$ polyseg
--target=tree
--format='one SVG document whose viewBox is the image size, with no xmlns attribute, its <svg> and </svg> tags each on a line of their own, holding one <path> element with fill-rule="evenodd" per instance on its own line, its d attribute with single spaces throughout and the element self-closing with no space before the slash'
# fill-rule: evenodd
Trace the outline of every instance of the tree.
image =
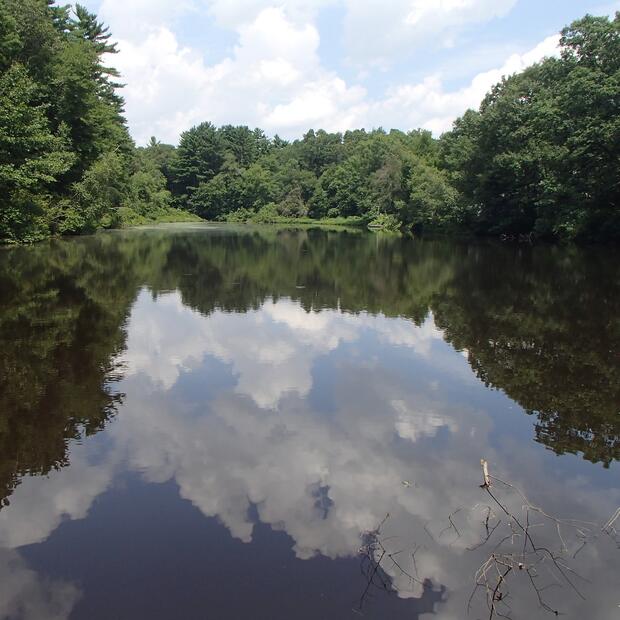
<svg viewBox="0 0 620 620">
<path fill-rule="evenodd" d="M 247 167 L 254 163 L 262 156 L 268 153 L 270 148 L 270 144 L 263 131 L 259 129 L 250 130 L 247 126 L 237 126 L 227 125 L 218 129 L 218 133 L 221 138 L 223 147 L 225 151 L 233 155 L 237 163 L 242 167 Z"/>
<path fill-rule="evenodd" d="M 176 157 L 176 148 L 172 145 L 162 143 L 152 136 L 147 146 L 136 149 L 138 159 L 142 165 L 148 168 L 156 167 L 165 177 L 167 189 L 171 190 L 173 181 L 173 162 Z"/>
<path fill-rule="evenodd" d="M 19 35 L 17 22 L 8 7 L 5 3 L 0 3 L 0 72 L 8 69 L 22 46 L 22 43 Z"/>
<path fill-rule="evenodd" d="M 458 216 L 458 206 L 459 198 L 458 193 L 450 183 L 445 172 L 420 161 L 412 166 L 408 183 L 409 195 L 407 201 L 403 202 L 399 215 L 402 222 L 420 229 L 426 227 L 443 227 L 459 223 Z"/>
<path fill-rule="evenodd" d="M 234 211 L 239 203 L 238 193 L 238 189 L 231 174 L 220 173 L 207 183 L 200 183 L 198 187 L 193 191 L 188 201 L 187 206 L 189 210 L 199 216 L 208 220 L 216 220 L 223 219 L 226 213 Z"/>
<path fill-rule="evenodd" d="M 337 163 L 342 159 L 342 135 L 339 133 L 328 133 L 323 130 L 319 130 L 316 132 L 309 130 L 303 137 L 301 141 L 295 143 L 296 149 L 299 153 L 300 160 L 306 168 L 312 171 L 318 178 L 328 167 Z"/>
<path fill-rule="evenodd" d="M 119 154 L 112 152 L 107 152 L 94 162 L 86 172 L 81 180 L 73 185 L 73 199 L 63 215 L 64 222 L 61 226 L 60 232 L 67 233 L 74 233 L 84 231 L 92 232 L 100 225 L 110 225 L 117 220 L 116 212 L 129 192 L 128 181 L 124 160 Z"/>
<path fill-rule="evenodd" d="M 193 192 L 197 190 L 199 186 L 213 179 L 219 172 L 224 160 L 223 146 L 221 138 L 213 124 L 205 122 L 183 133 L 181 137 L 175 160 L 171 164 L 171 169 L 173 180 L 173 191 L 178 203 L 182 205 L 191 199 Z"/>
<path fill-rule="evenodd" d="M 478 113 L 470 112 L 456 122 L 453 131 L 442 138 L 441 160 L 466 198 L 470 220 L 477 231 L 487 233 L 535 233 L 542 236 L 575 239 L 620 238 L 620 144 L 617 139 L 620 129 L 620 13 L 613 19 L 587 16 L 562 31 L 560 59 L 548 59 L 500 82 L 485 98 Z"/>
<path fill-rule="evenodd" d="M 4 0 L 0 5 L 0 144 L 0 186 L 2 210 L 0 217 L 0 241 L 31 241 L 52 232 L 78 232 L 110 224 L 110 215 L 119 201 L 110 197 L 124 182 L 122 173 L 128 165 L 133 148 L 122 114 L 122 98 L 115 92 L 118 85 L 110 79 L 118 75 L 115 70 L 104 65 L 103 56 L 115 52 L 115 46 L 109 43 L 110 32 L 94 16 L 78 4 L 73 17 L 69 6 L 56 6 L 48 0 Z M 121 174 L 112 180 L 110 188 L 100 186 L 98 193 L 91 188 L 106 178 L 105 170 L 115 170 Z M 88 205 L 84 204 L 87 186 L 94 201 Z"/>
<path fill-rule="evenodd" d="M 15 241 L 23 239 L 33 240 L 45 234 L 46 226 L 43 216 L 47 202 L 45 197 L 61 174 L 68 170 L 74 160 L 74 155 L 69 151 L 66 135 L 55 135 L 51 132 L 45 105 L 36 103 L 37 86 L 30 78 L 25 68 L 18 64 L 13 64 L 8 70 L 0 75 L 0 239 Z"/>
<path fill-rule="evenodd" d="M 141 215 L 146 217 L 155 216 L 159 213 L 164 213 L 171 205 L 172 197 L 166 186 L 166 180 L 164 176 L 157 167 L 153 166 L 139 165 L 137 169 L 131 176 L 128 182 L 129 186 L 123 201 L 124 205 Z"/>
</svg>

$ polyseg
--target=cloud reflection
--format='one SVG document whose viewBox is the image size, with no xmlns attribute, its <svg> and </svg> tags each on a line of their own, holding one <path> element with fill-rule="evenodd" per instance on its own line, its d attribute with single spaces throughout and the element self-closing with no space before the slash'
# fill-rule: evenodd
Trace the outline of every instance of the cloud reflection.
<svg viewBox="0 0 620 620">
<path fill-rule="evenodd" d="M 405 319 L 387 319 L 383 316 L 353 315 L 331 310 L 307 312 L 298 304 L 286 299 L 266 302 L 261 309 L 240 314 L 231 314 L 219 311 L 205 319 L 201 314 L 184 306 L 178 292 L 160 296 L 156 304 L 152 303 L 148 291 L 142 291 L 133 311 L 127 351 L 123 357 L 128 375 L 144 374 L 161 389 L 168 390 L 173 387 L 181 373 L 198 367 L 207 354 L 231 366 L 237 380 L 236 392 L 251 397 L 259 407 L 275 407 L 286 392 L 295 392 L 302 397 L 307 395 L 312 386 L 312 368 L 318 357 L 336 349 L 340 344 L 357 340 L 364 330 L 372 330 L 383 341 L 389 344 L 405 346 L 422 355 L 429 355 L 433 342 L 441 342 L 442 336 L 430 317 L 420 329 Z"/>
<path fill-rule="evenodd" d="M 71 466 L 46 478 L 26 479 L 14 496 L 13 506 L 0 513 L 0 540 L 8 549 L 45 539 L 63 517 L 79 519 L 120 470 L 140 471 L 149 483 L 175 479 L 181 494 L 208 516 L 218 517 L 237 539 L 251 541 L 254 524 L 250 514 L 254 506 L 261 521 L 289 534 L 299 559 L 319 554 L 332 558 L 357 554 L 361 532 L 373 529 L 390 512 L 385 535 L 394 536 L 394 545 L 420 545 L 417 564 L 424 577 L 446 586 L 451 595 L 442 607 L 442 618 L 460 618 L 477 558 L 465 550 L 479 539 L 480 511 L 463 509 L 459 517 L 460 535 L 442 534 L 449 513 L 481 502 L 479 459 L 484 455 L 499 472 L 508 470 L 512 481 L 529 489 L 534 479 L 538 495 L 557 513 L 597 519 L 620 503 L 620 492 L 597 489 L 584 477 L 568 481 L 547 468 L 535 444 L 519 445 L 493 440 L 494 422 L 491 410 L 467 406 L 436 388 L 447 380 L 487 394 L 481 384 L 472 382 L 465 358 L 445 345 L 431 317 L 419 328 L 407 320 L 326 310 L 308 313 L 291 300 L 267 301 L 259 310 L 236 315 L 217 311 L 206 317 L 183 306 L 179 294 L 168 294 L 153 300 L 145 290 L 136 303 L 128 327 L 128 349 L 122 358 L 127 370 L 122 389 L 128 394 L 122 412 L 108 428 L 106 454 L 91 466 L 88 443 L 73 450 Z M 208 385 L 193 393 L 175 390 L 181 376 L 199 371 L 208 357 L 227 365 L 234 380 L 232 390 Z M 603 558 L 610 550 L 584 552 L 599 608 L 611 610 L 613 586 Z M 395 568 L 388 568 L 400 597 L 420 596 L 420 589 Z M 313 390 L 329 396 L 329 404 L 312 399 Z M 372 362 L 382 346 L 392 353 L 382 352 L 382 364 Z M 316 372 L 324 362 L 330 373 L 317 377 Z M 321 489 L 324 502 L 317 504 L 317 489 Z"/>
<path fill-rule="evenodd" d="M 43 579 L 35 572 L 27 567 L 25 563 L 18 553 L 14 551 L 0 549 L 0 618 L 26 620 L 64 620 L 68 618 L 79 597 L 79 590 L 72 584 L 62 581 Z"/>
</svg>

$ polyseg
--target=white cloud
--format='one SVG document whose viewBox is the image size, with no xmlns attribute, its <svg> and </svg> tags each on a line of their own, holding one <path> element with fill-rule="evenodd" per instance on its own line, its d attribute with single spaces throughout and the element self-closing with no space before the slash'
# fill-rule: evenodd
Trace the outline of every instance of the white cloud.
<svg viewBox="0 0 620 620">
<path fill-rule="evenodd" d="M 523 54 L 511 54 L 499 68 L 483 72 L 475 76 L 467 86 L 453 91 L 445 89 L 440 75 L 429 76 L 419 83 L 413 84 L 403 84 L 390 90 L 385 99 L 369 104 L 364 113 L 370 124 L 389 126 L 400 119 L 399 127 L 410 128 L 421 127 L 439 134 L 449 129 L 454 119 L 470 107 L 476 109 L 490 88 L 504 76 L 509 76 L 546 57 L 558 55 L 558 35 L 547 38 L 532 49 Z"/>
<path fill-rule="evenodd" d="M 149 33 L 141 43 L 133 43 L 125 39 L 119 42 L 121 52 L 114 61 L 127 85 L 123 92 L 126 102 L 126 113 L 133 137 L 140 144 L 145 143 L 152 134 L 175 143 L 180 133 L 193 124 L 209 117 L 210 111 L 204 96 L 211 81 L 216 81 L 226 69 L 225 64 L 210 69 L 205 66 L 201 57 L 188 48 L 179 47 L 175 34 L 163 27 Z"/>
<path fill-rule="evenodd" d="M 365 314 L 353 315 L 330 310 L 306 312 L 299 304 L 288 299 L 266 302 L 260 310 L 249 311 L 242 315 L 216 311 L 207 318 L 184 305 L 178 292 L 161 295 L 154 305 L 150 294 L 144 289 L 135 304 L 127 351 L 121 357 L 128 376 L 144 374 L 159 389 L 170 390 L 183 372 L 197 368 L 208 354 L 231 366 L 236 380 L 235 392 L 252 398 L 258 407 L 276 408 L 284 396 L 291 393 L 306 397 L 312 386 L 312 369 L 318 358 L 338 348 L 341 344 L 358 340 L 363 330 L 373 331 L 380 341 L 391 345 L 407 347 L 420 357 L 429 358 L 433 342 L 442 342 L 442 332 L 437 329 L 430 315 L 420 328 L 407 319 Z M 459 372 L 459 367 L 445 369 L 451 374 Z"/>
<path fill-rule="evenodd" d="M 420 327 L 415 326 L 411 321 L 404 319 L 396 319 L 389 322 L 372 317 L 366 320 L 366 324 L 372 327 L 381 336 L 383 340 L 393 345 L 411 347 L 417 354 L 427 357 L 430 353 L 433 342 L 441 342 L 443 338 L 443 332 L 436 327 L 433 317 L 431 313 Z"/>
<path fill-rule="evenodd" d="M 315 20 L 321 9 L 330 6 L 341 7 L 344 17 L 345 41 L 348 55 L 357 64 L 392 62 L 398 53 L 439 40 L 446 43 L 468 25 L 484 22 L 506 15 L 518 0 L 392 0 L 388 3 L 380 0 L 212 0 L 201 4 L 208 5 L 208 11 L 222 27 L 236 29 L 241 25 L 250 23 L 265 9 L 276 7 L 284 11 L 288 19 L 296 23 L 307 23 Z"/>
<path fill-rule="evenodd" d="M 213 15 L 219 25 L 228 28 L 235 29 L 242 25 L 252 22 L 263 10 L 276 8 L 284 12 L 288 18 L 297 23 L 307 23 L 313 21 L 321 8 L 331 5 L 339 4 L 342 0 L 211 0 L 207 3 L 209 13 Z"/>
<path fill-rule="evenodd" d="M 47 579 L 28 567 L 26 563 L 16 551 L 0 550 L 0 617 L 6 619 L 33 620 L 67 620 L 80 595 L 78 588 L 72 584 L 63 581 Z"/>
<path fill-rule="evenodd" d="M 18 486 L 11 497 L 12 511 L 0 511 L 0 546 L 14 548 L 37 543 L 45 539 L 53 529 L 57 527 L 63 518 L 80 519 L 85 517 L 94 499 L 107 488 L 112 477 L 116 456 L 109 454 L 105 463 L 95 465 L 89 462 L 87 451 L 84 446 L 76 445 L 70 455 L 73 467 L 61 469 L 52 473 L 49 477 L 33 476 L 27 479 L 27 484 Z"/>
<path fill-rule="evenodd" d="M 307 394 L 312 387 L 311 368 L 316 357 L 336 348 L 342 340 L 351 340 L 356 334 L 346 321 L 336 319 L 332 313 L 307 313 L 297 305 L 284 299 L 278 303 L 269 302 L 259 311 L 251 311 L 243 315 L 215 312 L 208 319 L 184 306 L 178 293 L 161 296 L 158 304 L 153 305 L 148 294 L 144 291 L 140 296 L 134 310 L 135 326 L 130 332 L 128 352 L 122 357 L 129 375 L 142 374 L 161 388 L 168 390 L 174 385 L 181 373 L 199 365 L 206 356 L 210 355 L 231 366 L 237 381 L 235 392 L 251 397 L 260 408 L 275 408 L 285 394 L 293 392 L 303 396 Z"/>
<path fill-rule="evenodd" d="M 114 36 L 122 40 L 130 40 L 139 41 L 151 31 L 171 24 L 181 17 L 191 12 L 196 11 L 200 0 L 175 0 L 171 2 L 167 0 L 103 0 L 98 10 L 98 15 L 105 23 L 110 25 Z"/>
<path fill-rule="evenodd" d="M 169 142 L 176 142 L 180 133 L 191 126 L 204 120 L 211 120 L 217 124 L 234 123 L 260 126 L 273 133 L 283 128 L 287 135 L 298 134 L 313 124 L 335 129 L 348 119 L 342 109 L 363 100 L 366 91 L 359 87 L 350 87 L 334 73 L 323 69 L 318 58 L 319 33 L 311 23 L 298 25 L 291 21 L 282 9 L 268 8 L 260 12 L 252 22 L 238 25 L 238 43 L 230 56 L 215 65 L 206 65 L 202 56 L 193 50 L 180 45 L 175 34 L 163 25 L 152 29 L 136 43 L 133 38 L 121 39 L 118 44 L 121 52 L 114 60 L 128 86 L 124 91 L 127 115 L 132 133 L 137 142 L 143 144 L 152 135 Z"/>
<path fill-rule="evenodd" d="M 427 411 L 421 411 L 410 408 L 403 400 L 394 400 L 391 404 L 397 415 L 395 425 L 395 429 L 399 436 L 414 442 L 424 436 L 434 436 L 440 428 L 447 428 L 453 433 L 458 430 L 458 426 L 453 418 L 440 415 L 431 410 Z"/>
<path fill-rule="evenodd" d="M 409 129 L 422 126 L 440 134 L 468 107 L 476 107 L 490 86 L 504 73 L 511 73 L 553 51 L 555 37 L 551 37 L 529 52 L 510 56 L 498 69 L 478 74 L 465 88 L 446 90 L 440 73 L 431 75 L 417 83 L 397 83 L 383 94 L 370 98 L 365 89 L 324 66 L 319 54 L 320 34 L 315 22 L 321 8 L 338 5 L 343 11 L 346 53 L 355 63 L 363 65 L 371 77 L 373 65 L 387 66 L 404 52 L 430 40 L 450 44 L 463 28 L 507 14 L 516 0 L 396 0 L 388 5 L 374 0 L 294 0 L 284 3 L 267 0 L 180 0 L 172 5 L 162 0 L 103 0 L 100 13 L 118 37 L 121 53 L 113 59 L 127 85 L 124 92 L 128 120 L 133 136 L 142 145 L 152 135 L 175 144 L 181 132 L 206 119 L 218 124 L 231 123 L 262 127 L 270 134 L 279 133 L 287 138 L 298 137 L 310 127 L 339 131 L 361 126 Z M 175 29 L 181 17 L 203 23 L 213 20 L 221 27 L 233 30 L 237 43 L 219 63 L 206 64 L 202 49 L 183 46 Z"/>
<path fill-rule="evenodd" d="M 350 86 L 333 72 L 324 71 L 313 56 L 317 51 L 311 37 L 302 31 L 293 54 L 294 62 L 268 44 L 260 50 L 259 38 L 251 37 L 235 49 L 235 56 L 209 67 L 190 49 L 180 47 L 173 33 L 165 29 L 150 33 L 141 45 L 121 41 L 124 52 L 116 62 L 128 83 L 125 93 L 129 123 L 136 141 L 143 144 L 152 135 L 174 144 L 183 130 L 206 119 L 218 124 L 235 123 L 261 126 L 269 132 L 295 138 L 311 127 L 321 127 L 331 131 L 343 131 L 356 127 L 395 127 L 407 130 L 421 126 L 438 134 L 450 128 L 452 121 L 469 107 L 476 108 L 489 89 L 504 76 L 517 72 L 546 56 L 557 55 L 557 36 L 549 37 L 527 53 L 510 55 L 502 66 L 476 75 L 467 86 L 454 90 L 446 90 L 440 75 L 428 76 L 419 83 L 399 85 L 388 90 L 384 98 L 369 100 L 363 87 Z"/>
<path fill-rule="evenodd" d="M 411 54 L 411 50 L 424 46 L 438 46 L 451 47 L 457 34 L 469 25 L 488 21 L 494 18 L 506 15 L 518 0 L 392 0 L 388 6 L 384 0 L 346 0 L 345 34 L 350 58 L 357 64 L 369 64 L 388 67 L 402 53 Z"/>
<path fill-rule="evenodd" d="M 428 474 L 412 470 L 415 451 L 404 461 L 387 449 L 396 435 L 411 442 L 435 435 L 440 429 L 472 431 L 475 419 L 438 402 L 436 392 L 421 393 L 404 379 L 387 383 L 381 371 L 360 359 L 338 366 L 333 398 L 336 413 L 325 417 L 313 411 L 307 397 L 313 385 L 313 371 L 318 360 L 345 343 L 356 344 L 364 331 L 375 334 L 379 342 L 410 348 L 411 358 L 431 367 L 435 362 L 427 356 L 430 341 L 442 340 L 430 317 L 421 328 L 405 319 L 362 313 L 354 315 L 333 310 L 307 311 L 291 300 L 266 301 L 260 310 L 239 314 L 216 311 L 206 317 L 184 307 L 177 292 L 153 299 L 144 291 L 133 309 L 128 328 L 128 350 L 124 357 L 128 370 L 127 398 L 123 413 L 110 430 L 120 453 L 129 455 L 132 469 L 145 472 L 149 481 L 177 480 L 182 495 L 208 515 L 218 516 L 236 538 L 249 542 L 254 527 L 248 516 L 249 503 L 256 505 L 262 521 L 284 529 L 294 538 L 296 555 L 305 559 L 319 552 L 330 557 L 354 554 L 359 544 L 359 532 L 376 526 L 389 506 L 426 520 L 449 500 L 424 493 L 422 501 L 411 502 L 401 481 L 414 475 L 420 483 Z M 178 402 L 170 389 L 183 367 L 190 373 L 207 354 L 230 364 L 235 385 L 216 393 L 212 401 Z M 317 519 L 312 490 L 326 485 L 334 505 L 325 519 Z M 478 432 L 484 434 L 489 423 L 476 417 Z M 457 368 L 466 366 L 460 355 L 451 358 Z M 454 372 L 454 368 L 441 368 L 444 377 Z M 463 469 L 460 474 L 473 477 L 478 475 Z"/>
</svg>

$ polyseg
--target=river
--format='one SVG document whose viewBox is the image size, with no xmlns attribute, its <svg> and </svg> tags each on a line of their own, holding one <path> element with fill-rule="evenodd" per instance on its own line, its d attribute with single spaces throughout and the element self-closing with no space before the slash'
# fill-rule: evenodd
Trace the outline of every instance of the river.
<svg viewBox="0 0 620 620">
<path fill-rule="evenodd" d="M 545 618 L 557 611 L 567 618 L 605 620 L 620 617 L 620 519 L 612 520 L 620 502 L 620 263 L 615 249 L 416 239 L 360 231 L 186 224 L 118 231 L 0 251 L 0 618 L 18 619 L 260 619 L 428 618 Z M 487 462 L 490 486 L 485 486 L 481 458 Z"/>
</svg>

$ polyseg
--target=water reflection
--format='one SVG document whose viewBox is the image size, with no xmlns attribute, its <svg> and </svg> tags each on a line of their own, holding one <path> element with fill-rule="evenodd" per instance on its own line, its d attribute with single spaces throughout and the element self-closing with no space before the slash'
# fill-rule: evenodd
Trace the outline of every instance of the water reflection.
<svg viewBox="0 0 620 620">
<path fill-rule="evenodd" d="M 358 557 L 362 532 L 374 530 L 389 512 L 384 531 L 391 552 L 414 549 L 418 580 L 410 580 L 394 562 L 383 566 L 404 606 L 390 609 L 390 618 L 437 611 L 441 618 L 462 618 L 473 576 L 485 553 L 468 551 L 481 537 L 480 457 L 555 514 L 600 522 L 620 504 L 615 474 L 567 456 L 560 461 L 531 441 L 531 421 L 514 402 L 537 416 L 536 438 L 560 453 L 577 451 L 612 468 L 618 453 L 618 283 L 616 263 L 596 278 L 599 255 L 569 250 L 474 247 L 312 231 L 233 233 L 221 230 L 189 234 L 172 230 L 108 235 L 11 252 L 0 257 L 2 298 L 0 329 L 8 346 L 0 353 L 3 390 L 0 435 L 3 445 L 18 447 L 0 464 L 16 488 L 9 506 L 0 511 L 0 545 L 10 554 L 24 553 L 31 564 L 80 582 L 91 568 L 65 551 L 86 527 L 95 541 L 91 554 L 107 567 L 101 536 L 112 546 L 126 535 L 114 516 L 124 505 L 136 510 L 150 505 L 144 489 L 172 488 L 155 510 L 171 511 L 163 531 L 146 531 L 138 555 L 173 531 L 187 540 L 223 535 L 198 534 L 199 522 L 183 530 L 178 495 L 203 517 L 216 517 L 241 546 L 219 549 L 212 570 L 232 554 L 237 561 L 270 533 L 281 531 L 293 565 Z M 585 603 L 576 595 L 565 612 L 604 618 L 616 609 L 617 554 L 611 545 L 590 545 L 580 554 L 580 567 L 590 580 Z M 355 605 L 348 578 L 320 569 L 346 588 L 346 607 L 338 596 L 317 613 L 336 618 Z M 101 584 L 88 586 L 74 617 L 91 617 Z M 102 433 L 79 443 L 69 440 L 100 429 L 119 405 L 119 393 L 125 393 L 120 412 Z M 516 583 L 519 607 L 535 615 L 540 605 Z M 282 612 L 304 596 L 288 594 L 270 585 Z M 77 598 L 76 589 L 61 579 L 68 604 L 65 617 Z M 132 497 L 120 500 L 128 475 L 134 476 Z M 445 529 L 454 512 L 458 536 Z M 318 578 L 299 569 L 302 584 Z M 567 591 L 549 596 L 565 604 Z M 386 614 L 387 602 L 368 613 Z M 555 545 L 554 531 L 539 534 Z M 169 597 L 181 597 L 183 588 L 176 586 Z M 266 552 L 267 566 L 280 560 Z M 147 591 L 157 585 L 142 577 Z"/>
<path fill-rule="evenodd" d="M 27 567 L 24 561 L 19 554 L 12 550 L 0 550 L 0 618 L 18 618 L 22 620 L 63 620 L 67 618 L 79 598 L 79 590 L 71 583 L 43 578 L 34 571 Z"/>
<path fill-rule="evenodd" d="M 85 245 L 67 242 L 47 244 L 36 248 L 7 250 L 0 254 L 0 433 L 0 496 L 3 503 L 24 474 L 45 474 L 68 464 L 67 452 L 69 441 L 98 432 L 114 414 L 122 396 L 109 385 L 119 378 L 114 359 L 124 345 L 123 321 L 128 314 L 135 292 L 122 285 L 116 286 L 122 264 L 116 263 L 117 253 L 97 243 Z"/>
<path fill-rule="evenodd" d="M 469 250 L 467 263 L 432 305 L 439 324 L 445 332 L 447 340 L 459 348 L 467 349 L 472 369 L 486 384 L 503 390 L 536 419 L 536 439 L 559 453 L 580 452 L 589 460 L 607 465 L 620 457 L 620 264 L 616 251 L 587 251 L 574 248 L 541 248 L 532 249 L 503 248 L 493 252 L 492 262 L 481 249 Z"/>
</svg>

